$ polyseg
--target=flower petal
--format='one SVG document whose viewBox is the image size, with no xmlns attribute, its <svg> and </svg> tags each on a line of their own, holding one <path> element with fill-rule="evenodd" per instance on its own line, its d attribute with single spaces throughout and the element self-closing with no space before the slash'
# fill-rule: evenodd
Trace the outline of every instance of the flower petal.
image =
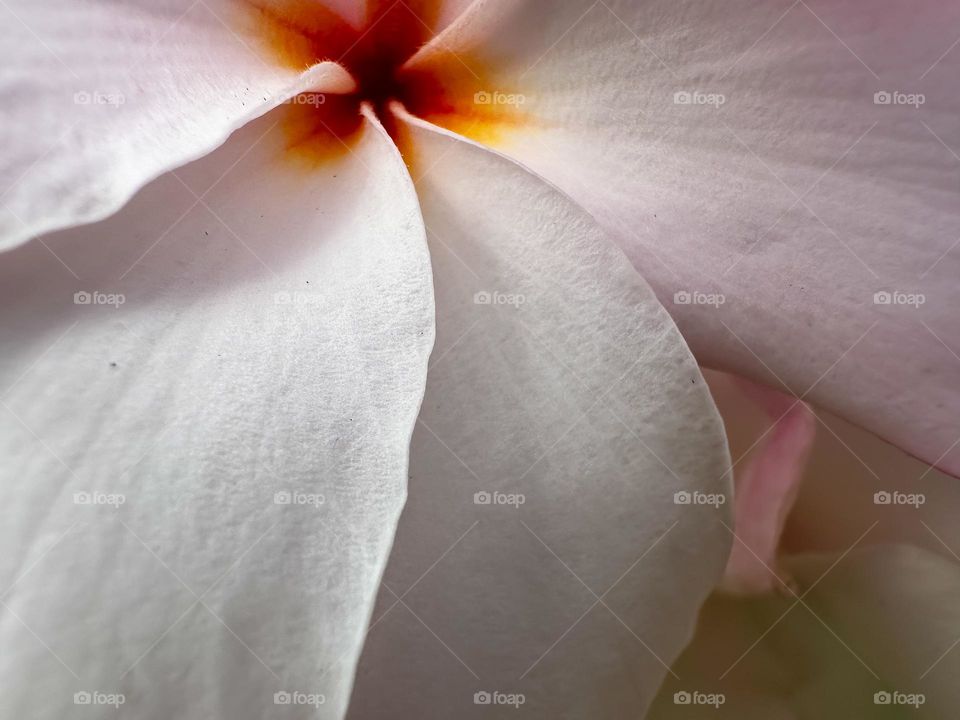
<svg viewBox="0 0 960 720">
<path fill-rule="evenodd" d="M 6 71 L 0 81 L 0 140 L 6 149 L 0 168 L 0 250 L 46 232 L 102 218 L 117 210 L 146 182 L 215 148 L 236 128 L 304 89 L 336 93 L 352 90 L 353 82 L 342 67 L 328 61 L 307 71 L 266 64 L 269 54 L 259 48 L 258 15 L 252 6 L 230 0 L 135 0 L 128 2 L 53 0 L 10 0 L 0 5 L 0 46 Z"/>
<path fill-rule="evenodd" d="M 921 462 L 863 430 L 820 410 L 817 415 L 819 429 L 800 491 L 785 532 L 782 553 L 841 553 L 868 528 L 874 526 L 862 543 L 911 544 L 950 556 L 960 551 L 960 526 L 956 521 L 960 506 L 960 488 L 955 479 Z"/>
<path fill-rule="evenodd" d="M 917 717 L 931 720 L 955 716 L 960 703 L 960 691 L 955 681 L 960 664 L 960 657 L 951 646 L 960 636 L 960 566 L 954 561 L 911 546 L 875 546 L 837 555 L 821 555 L 792 558 L 789 566 L 803 601 L 775 595 L 748 600 L 715 595 L 705 606 L 696 637 L 675 667 L 679 679 L 668 679 L 649 714 L 649 720 L 680 718 L 755 719 L 813 717 L 839 720 L 854 717 Z M 719 708 L 707 702 L 708 695 L 720 700 Z"/>
<path fill-rule="evenodd" d="M 351 703 L 352 717 L 481 717 L 497 710 L 484 705 L 525 701 L 524 714 L 537 718 L 642 716 L 670 662 L 686 642 L 698 607 L 721 574 L 729 548 L 727 492 L 728 454 L 719 418 L 699 371 L 671 320 L 648 287 L 587 214 L 558 191 L 509 160 L 430 125 L 402 115 L 430 242 L 437 298 L 438 340 L 412 450 L 410 499 L 403 516 Z M 714 505 L 694 503 L 677 505 L 675 492 L 712 493 Z"/>
<path fill-rule="evenodd" d="M 957 476 L 960 468 L 960 305 L 960 204 L 956 187 L 960 163 L 960 97 L 958 93 L 960 5 L 935 0 L 832 3 L 822 0 L 777 3 L 607 0 L 558 3 L 537 0 L 481 4 L 411 61 L 413 67 L 455 75 L 450 85 L 464 88 L 460 104 L 471 107 L 475 88 L 485 103 L 523 98 L 522 106 L 502 123 L 501 132 L 482 136 L 554 182 L 587 208 L 622 246 L 671 311 L 702 364 L 741 374 L 823 405 Z M 472 75 L 449 55 L 490 72 Z"/>
<path fill-rule="evenodd" d="M 783 530 L 805 475 L 807 460 L 816 435 L 816 419 L 812 410 L 801 401 L 738 378 L 714 372 L 705 375 L 723 418 L 729 435 L 753 424 L 751 416 L 744 423 L 744 417 L 759 409 L 765 417 L 746 452 L 737 454 L 735 462 L 735 539 L 723 581 L 724 589 L 735 593 L 756 594 L 782 590 L 790 579 L 782 577 L 778 556 Z"/>
<path fill-rule="evenodd" d="M 434 326 L 428 250 L 412 184 L 394 147 L 380 126 L 367 123 L 347 155 L 323 165 L 291 164 L 273 112 L 235 134 L 220 151 L 149 185 L 118 216 L 31 243 L 0 256 L 3 358 L 0 415 L 3 462 L 0 505 L 3 594 L 0 716 L 56 719 L 73 715 L 75 692 L 124 693 L 127 712 L 138 717 L 274 717 L 287 692 L 312 697 L 322 718 L 342 718 L 376 591 L 406 494 L 409 440 L 422 397 Z"/>
<path fill-rule="evenodd" d="M 777 564 L 792 583 L 764 596 L 736 599 L 717 594 L 705 605 L 694 641 L 674 668 L 683 681 L 666 683 L 649 717 L 654 719 L 719 716 L 711 705 L 693 707 L 676 704 L 673 693 L 722 693 L 725 699 L 720 718 L 875 717 L 885 710 L 873 705 L 873 692 L 925 693 L 925 704 L 909 715 L 934 718 L 952 717 L 960 704 L 954 680 L 957 671 L 956 642 L 960 635 L 960 616 L 954 611 L 960 601 L 960 538 L 955 521 L 960 495 L 956 482 L 861 429 L 821 411 L 816 415 L 817 431 L 796 505 L 792 510 Z M 728 376 L 705 374 L 727 425 L 735 467 L 764 456 L 762 449 L 770 422 L 744 399 Z"/>
<path fill-rule="evenodd" d="M 874 435 L 823 410 L 799 416 L 797 402 L 750 385 L 740 378 L 708 370 L 705 376 L 725 423 L 734 466 L 735 487 L 739 490 L 744 474 L 776 457 L 769 452 L 776 444 L 771 439 L 781 434 L 791 452 L 772 464 L 766 498 L 772 501 L 768 510 L 744 518 L 739 514 L 736 522 L 753 528 L 748 532 L 737 530 L 741 537 L 765 528 L 782 532 L 778 554 L 841 554 L 864 534 L 861 544 L 910 544 L 949 555 L 960 550 L 960 528 L 955 520 L 960 504 L 960 488 L 955 479 L 912 457 Z M 788 490 L 781 480 L 800 484 L 795 502 L 788 493 L 778 496 L 778 489 Z M 750 543 L 757 555 L 766 558 L 767 541 Z M 774 517 L 779 524 L 784 510 L 790 511 L 786 526 L 765 524 Z M 803 446 L 813 439 L 805 454 L 796 442 Z"/>
</svg>

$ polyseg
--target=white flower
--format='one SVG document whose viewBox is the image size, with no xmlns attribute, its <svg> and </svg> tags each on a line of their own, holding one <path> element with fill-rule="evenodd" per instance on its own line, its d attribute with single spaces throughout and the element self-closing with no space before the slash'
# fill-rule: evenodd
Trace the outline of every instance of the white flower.
<svg viewBox="0 0 960 720">
<path fill-rule="evenodd" d="M 543 718 L 642 716 L 691 634 L 697 611 L 721 575 L 731 546 L 730 460 L 723 427 L 697 363 L 740 373 L 836 411 L 926 460 L 956 473 L 960 330 L 956 320 L 959 223 L 955 30 L 960 9 L 928 0 L 903 8 L 617 0 L 368 0 L 7 0 L 2 4 L 0 219 L 2 510 L 3 648 L 1 715 L 56 719 L 73 713 L 74 697 L 121 696 L 130 717 L 325 717 L 419 717 L 471 717 L 477 697 Z M 73 503 L 76 493 L 124 498 L 124 503 Z M 877 292 L 924 302 L 877 304 Z"/>
</svg>

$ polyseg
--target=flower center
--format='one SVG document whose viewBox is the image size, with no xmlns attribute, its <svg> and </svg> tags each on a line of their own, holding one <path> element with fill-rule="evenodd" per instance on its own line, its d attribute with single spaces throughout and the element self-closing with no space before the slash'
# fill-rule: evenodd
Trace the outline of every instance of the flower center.
<svg viewBox="0 0 960 720">
<path fill-rule="evenodd" d="M 439 0 L 408 0 L 404 2 L 369 0 L 365 21 L 358 27 L 354 27 L 336 13 L 314 0 L 248 0 L 256 15 L 254 20 L 273 55 L 280 63 L 301 71 L 321 61 L 334 61 L 346 67 L 357 85 L 356 93 L 348 95 L 306 93 L 290 103 L 285 124 L 293 149 L 304 152 L 328 154 L 345 145 L 361 126 L 360 103 L 367 102 L 373 106 L 379 118 L 393 135 L 393 120 L 387 106 L 392 101 L 406 102 L 413 99 L 412 77 L 406 80 L 400 68 L 432 36 L 441 4 Z"/>
<path fill-rule="evenodd" d="M 322 160 L 348 151 L 361 126 L 360 104 L 369 103 L 389 133 L 399 142 L 397 123 L 388 106 L 393 101 L 401 102 L 411 113 L 478 139 L 488 139 L 492 126 L 517 122 L 517 107 L 505 109 L 485 101 L 496 85 L 480 79 L 486 75 L 482 59 L 449 54 L 413 71 L 403 65 L 438 32 L 443 0 L 368 0 L 365 20 L 356 28 L 316 0 L 245 0 L 255 12 L 254 21 L 275 60 L 300 72 L 322 61 L 335 61 L 350 71 L 358 89 L 351 95 L 305 93 L 286 108 L 286 128 L 292 153 Z"/>
</svg>

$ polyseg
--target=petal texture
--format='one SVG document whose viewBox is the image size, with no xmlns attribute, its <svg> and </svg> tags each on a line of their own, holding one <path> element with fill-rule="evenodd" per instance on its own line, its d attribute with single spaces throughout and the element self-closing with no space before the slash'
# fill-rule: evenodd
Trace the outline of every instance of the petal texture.
<svg viewBox="0 0 960 720">
<path fill-rule="evenodd" d="M 719 577 L 729 549 L 728 457 L 719 419 L 702 377 L 675 327 L 646 284 L 591 219 L 565 196 L 508 159 L 407 116 L 408 140 L 430 242 L 437 296 L 438 340 L 428 376 L 428 388 L 412 447 L 410 493 L 358 676 L 349 716 L 359 718 L 504 716 L 522 702 L 522 713 L 540 718 L 641 717 L 672 659 L 686 643 L 697 608 Z"/>
<path fill-rule="evenodd" d="M 957 276 L 960 271 L 960 165 L 958 5 L 934 0 L 913 3 L 809 0 L 760 3 L 746 0 L 718 4 L 676 0 L 482 3 L 411 63 L 423 70 L 451 74 L 450 87 L 465 88 L 450 104 L 502 108 L 499 133 L 482 132 L 482 137 L 550 179 L 587 208 L 622 246 L 671 312 L 702 364 L 735 372 L 818 403 L 957 476 L 960 470 L 960 321 Z M 451 56 L 493 71 L 475 77 Z"/>
<path fill-rule="evenodd" d="M 141 186 L 163 172 L 201 156 L 222 143 L 233 130 L 303 89 L 342 93 L 353 88 L 349 75 L 333 62 L 311 68 L 286 69 L 266 62 L 270 55 L 259 46 L 261 16 L 252 4 L 233 0 L 135 0 L 131 2 L 54 0 L 38 3 L 27 0 L 11 0 L 0 5 L 0 39 L 4 68 L 0 81 L 0 140 L 5 148 L 0 166 L 0 250 L 42 233 L 103 218 L 121 207 Z"/>
<path fill-rule="evenodd" d="M 125 713 L 138 718 L 342 717 L 375 595 L 406 493 L 409 441 L 422 396 L 434 329 L 428 250 L 412 184 L 394 147 L 380 126 L 367 122 L 347 155 L 322 167 L 291 162 L 273 113 L 243 129 L 213 155 L 150 184 L 115 218 L 29 243 L 1 256 L 3 379 L 0 413 L 3 606 L 0 610 L 2 717 L 73 717 L 75 693 L 123 693 Z"/>
</svg>

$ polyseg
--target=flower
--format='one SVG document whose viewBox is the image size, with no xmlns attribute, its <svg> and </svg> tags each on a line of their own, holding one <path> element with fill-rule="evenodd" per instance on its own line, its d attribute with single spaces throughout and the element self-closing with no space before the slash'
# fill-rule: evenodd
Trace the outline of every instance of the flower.
<svg viewBox="0 0 960 720">
<path fill-rule="evenodd" d="M 548 717 L 641 716 L 692 633 L 696 614 L 723 572 L 733 538 L 727 437 L 697 361 L 768 383 L 780 377 L 793 395 L 834 411 L 952 473 L 957 467 L 956 262 L 956 103 L 951 31 L 960 10 L 930 0 L 904 9 L 729 3 L 522 0 L 321 2 L 302 0 L 96 0 L 87 3 L 6 1 L 4 100 L 0 283 L 5 295 L 2 406 L 4 579 L 4 712 L 41 718 L 65 716 L 75 704 L 123 704 L 133 716 L 260 717 L 284 713 L 368 717 L 469 716 L 497 703 Z M 779 527 L 763 536 L 776 554 Z"/>
</svg>

